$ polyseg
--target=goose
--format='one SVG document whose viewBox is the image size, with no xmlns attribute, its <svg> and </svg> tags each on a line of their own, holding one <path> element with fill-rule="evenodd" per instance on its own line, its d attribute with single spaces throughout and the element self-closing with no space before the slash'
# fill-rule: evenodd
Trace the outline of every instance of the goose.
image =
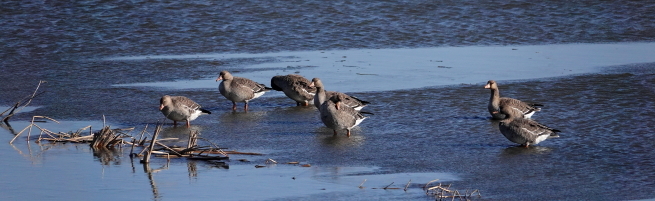
<svg viewBox="0 0 655 201">
<path fill-rule="evenodd" d="M 174 121 L 174 126 L 177 126 L 177 121 L 186 121 L 186 127 L 189 128 L 190 126 L 190 121 L 195 120 L 199 116 L 203 114 L 211 114 L 211 112 L 207 110 L 201 108 L 201 106 L 192 100 L 186 97 L 182 96 L 174 96 L 164 95 L 160 100 L 160 104 L 159 109 L 165 117 Z"/>
<path fill-rule="evenodd" d="M 298 106 L 308 106 L 313 99 L 316 92 L 316 87 L 310 87 L 311 82 L 307 79 L 300 75 L 294 74 L 290 74 L 288 75 L 284 75 L 274 76 L 271 80 L 271 88 L 278 91 L 283 91 L 285 95 L 296 102 Z"/>
<path fill-rule="evenodd" d="M 516 108 L 508 107 L 501 107 L 501 111 L 506 113 L 508 117 L 499 123 L 499 130 L 508 140 L 526 147 L 530 145 L 537 144 L 547 139 L 552 138 L 559 137 L 558 132 L 562 132 L 556 129 L 550 128 L 535 121 L 530 119 L 521 118 L 516 116 L 519 113 L 512 112 L 509 110 L 516 110 Z"/>
<path fill-rule="evenodd" d="M 248 109 L 248 102 L 253 99 L 258 98 L 271 89 L 262 84 L 258 83 L 246 78 L 232 76 L 228 71 L 221 71 L 216 81 L 223 80 L 219 85 L 219 92 L 225 97 L 233 103 L 232 110 L 236 110 L 237 105 L 236 102 L 245 102 L 244 110 L 247 111 Z"/>
<path fill-rule="evenodd" d="M 502 112 L 500 109 L 502 107 L 510 107 L 514 109 L 507 111 L 515 113 L 514 117 L 525 118 L 529 118 L 536 112 L 542 110 L 536 106 L 544 106 L 541 104 L 526 103 L 516 99 L 505 97 L 500 97 L 497 83 L 493 80 L 489 80 L 484 87 L 491 90 L 491 95 L 488 106 L 488 109 L 493 119 L 499 120 L 507 118 L 507 114 Z"/>
<path fill-rule="evenodd" d="M 335 136 L 337 134 L 337 130 L 347 130 L 347 136 L 350 137 L 352 128 L 360 124 L 367 117 L 353 108 L 345 105 L 344 100 L 347 100 L 347 95 L 340 93 L 327 99 L 323 85 L 320 79 L 314 78 L 310 86 L 315 86 L 317 90 L 316 98 L 317 96 L 320 103 L 321 103 L 319 109 L 321 121 L 329 128 L 333 130 Z"/>
</svg>

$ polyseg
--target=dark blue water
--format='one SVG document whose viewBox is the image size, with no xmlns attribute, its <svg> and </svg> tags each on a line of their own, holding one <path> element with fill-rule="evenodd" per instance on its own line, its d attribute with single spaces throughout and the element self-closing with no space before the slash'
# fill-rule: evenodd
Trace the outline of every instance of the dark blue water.
<svg viewBox="0 0 655 201">
<path fill-rule="evenodd" d="M 14 121 L 27 121 L 33 115 L 44 115 L 66 121 L 100 121 L 104 114 L 110 123 L 141 128 L 162 118 L 155 108 L 158 100 L 164 93 L 188 96 L 215 112 L 193 122 L 206 138 L 231 148 L 264 152 L 279 161 L 307 161 L 314 165 L 331 167 L 372 166 L 380 167 L 379 173 L 428 172 L 453 172 L 461 177 L 454 185 L 462 188 L 481 189 L 484 199 L 499 200 L 615 200 L 655 198 L 654 123 L 655 78 L 654 63 L 607 67 L 604 73 L 501 83 L 501 95 L 543 103 L 547 107 L 533 117 L 538 121 L 563 131 L 560 138 L 548 140 L 530 149 L 516 148 L 497 131 L 496 122 L 487 119 L 486 102 L 490 93 L 479 85 L 438 86 L 409 90 L 353 93 L 363 99 L 373 102 L 367 109 L 375 114 L 354 131 L 354 137 L 334 136 L 318 120 L 314 108 L 297 108 L 282 96 L 264 97 L 253 102 L 250 113 L 231 113 L 230 104 L 213 89 L 175 91 L 168 89 L 111 87 L 116 84 L 208 78 L 225 69 L 246 72 L 271 70 L 247 68 L 251 65 L 274 62 L 274 58 L 234 58 L 222 60 L 164 59 L 129 61 L 100 59 L 121 56 L 166 55 L 204 53 L 247 53 L 349 49 L 407 48 L 457 46 L 518 45 L 578 43 L 655 42 L 655 1 L 602 1 L 544 2 L 520 1 L 278 1 L 219 2 L 211 1 L 180 1 L 168 2 L 146 1 L 2 1 L 0 7 L 0 105 L 10 105 L 32 92 L 38 80 L 47 80 L 46 93 L 31 104 L 41 108 L 14 117 Z M 301 195 L 299 199 L 430 199 L 421 193 L 387 196 L 383 193 L 361 193 L 343 192 Z M 30 176 L 16 167 L 2 174 L 3 185 L 42 188 L 44 183 L 23 183 L 12 175 Z M 140 194 L 125 187 L 124 192 L 141 200 L 175 198 L 186 194 L 178 192 L 161 192 L 164 197 Z M 71 185 L 84 187 L 84 178 L 66 175 L 45 179 Z M 61 199 L 74 190 L 66 190 L 59 198 L 36 193 L 33 197 L 14 197 L 4 194 L 6 198 Z M 98 181 L 115 189 L 127 184 L 107 179 Z M 212 191 L 205 189 L 189 196 L 213 197 Z M 77 155 L 80 160 L 91 160 L 91 152 Z M 168 135 L 184 138 L 183 131 L 173 132 Z M 147 184 L 148 180 L 144 178 L 131 182 Z M 5 167 L 12 161 L 0 162 Z M 43 168 L 39 171 L 57 171 Z M 124 161 L 117 166 L 127 166 Z M 296 198 L 292 192 L 287 197 Z"/>
</svg>

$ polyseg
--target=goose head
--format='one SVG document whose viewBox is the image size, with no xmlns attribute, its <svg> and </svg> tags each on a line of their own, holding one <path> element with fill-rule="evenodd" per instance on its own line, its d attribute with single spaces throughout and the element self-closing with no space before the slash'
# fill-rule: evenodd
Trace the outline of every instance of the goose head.
<svg viewBox="0 0 655 201">
<path fill-rule="evenodd" d="M 234 77 L 227 71 L 221 71 L 217 79 L 216 80 L 217 83 L 219 80 L 230 80 Z"/>
<path fill-rule="evenodd" d="M 489 80 L 485 86 L 484 88 L 491 89 L 497 89 L 497 85 L 496 81 L 492 80 Z"/>
</svg>

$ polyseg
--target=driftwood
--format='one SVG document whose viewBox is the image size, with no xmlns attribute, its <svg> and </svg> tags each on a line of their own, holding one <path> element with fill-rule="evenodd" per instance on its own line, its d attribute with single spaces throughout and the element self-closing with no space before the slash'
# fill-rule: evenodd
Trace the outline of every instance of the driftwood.
<svg viewBox="0 0 655 201">
<path fill-rule="evenodd" d="M 41 84 L 47 82 L 42 80 L 43 81 L 40 81 L 32 95 L 30 95 L 18 101 L 11 107 L 4 111 L 4 112 L 0 113 L 0 117 L 6 113 L 9 112 L 5 117 L 3 117 L 2 121 L 9 126 L 8 120 L 17 112 L 28 106 L 35 97 L 44 93 L 45 92 L 41 92 L 37 94 L 38 89 L 39 89 Z"/>
<path fill-rule="evenodd" d="M 143 163 L 149 163 L 150 157 L 152 153 L 154 150 L 154 146 L 156 143 L 156 139 L 161 130 L 161 124 L 159 124 L 155 129 L 155 131 L 152 138 L 150 145 L 146 154 L 142 160 L 140 161 Z"/>
<path fill-rule="evenodd" d="M 228 154 L 225 152 L 215 144 L 208 141 L 212 146 L 208 147 L 201 147 L 197 145 L 197 139 L 206 139 L 198 137 L 199 133 L 195 130 L 190 131 L 187 145 L 185 148 L 181 147 L 170 147 L 160 142 L 165 139 L 156 139 L 156 137 L 161 131 L 161 125 L 158 125 L 153 136 L 153 140 L 150 142 L 150 147 L 143 150 L 147 153 L 145 154 L 143 162 L 148 162 L 149 154 L 154 154 L 157 156 L 164 156 L 168 158 L 179 158 L 181 157 L 193 160 L 202 160 L 206 161 L 223 160 L 228 160 L 229 158 Z M 155 149 L 155 145 L 163 148 L 160 149 Z M 221 167 L 226 168 L 226 165 L 220 165 Z"/>
<path fill-rule="evenodd" d="M 404 191 L 408 191 L 407 190 L 411 182 L 411 178 L 406 185 L 404 189 Z"/>
<path fill-rule="evenodd" d="M 94 134 L 90 125 L 73 132 L 64 133 L 62 132 L 56 133 L 42 127 L 36 123 L 47 120 L 59 123 L 58 121 L 52 118 L 44 116 L 33 116 L 31 123 L 15 135 L 10 144 L 14 142 L 22 133 L 27 133 L 29 142 L 33 128 L 37 129 L 41 132 L 37 141 L 38 144 L 43 140 L 55 143 L 89 143 L 96 153 L 96 156 L 101 156 L 108 159 L 102 161 L 113 161 L 112 157 L 104 157 L 105 155 L 110 156 L 115 156 L 106 154 L 107 149 L 111 150 L 122 145 L 127 145 L 131 146 L 129 157 L 142 157 L 141 162 L 148 163 L 152 154 L 156 157 L 177 158 L 186 158 L 196 160 L 212 161 L 229 159 L 229 154 L 264 155 L 260 153 L 255 153 L 231 151 L 225 151 L 217 145 L 204 138 L 198 137 L 199 134 L 197 130 L 191 130 L 189 135 L 187 147 L 172 147 L 164 144 L 164 141 L 176 141 L 180 139 L 174 138 L 157 139 L 158 135 L 162 132 L 162 124 L 157 125 L 150 141 L 144 136 L 147 132 L 148 124 L 140 134 L 139 140 L 128 133 L 135 128 L 119 129 L 111 129 L 110 126 L 105 126 Z M 202 147 L 197 145 L 198 139 L 206 140 L 211 145 Z M 144 147 L 138 154 L 134 152 L 137 147 Z M 222 168 L 229 168 L 223 161 L 222 165 L 216 165 Z M 88 129 L 88 135 L 84 135 L 87 129 Z M 213 162 L 212 163 L 219 164 L 219 162 Z"/>
<path fill-rule="evenodd" d="M 246 152 L 230 151 L 192 151 L 189 153 L 199 153 L 216 154 L 223 154 L 228 155 L 232 154 L 237 155 L 265 155 L 261 153 L 250 152 Z"/>
<path fill-rule="evenodd" d="M 91 143 L 91 146 L 95 148 L 104 147 L 110 148 L 124 142 L 123 137 L 130 137 L 128 135 L 116 131 L 125 130 L 130 130 L 131 132 L 131 129 L 110 129 L 110 127 L 109 126 L 105 126 L 98 132 L 93 134 L 93 139 Z"/>
<path fill-rule="evenodd" d="M 44 116 L 33 116 L 31 123 L 18 133 L 14 136 L 14 138 L 10 141 L 10 145 L 11 144 L 24 132 L 29 129 L 28 134 L 27 140 L 29 141 L 31 133 L 33 127 L 37 127 L 41 132 L 41 136 L 44 134 L 48 135 L 53 138 L 56 138 L 52 135 L 56 135 L 57 134 L 53 132 L 46 129 L 42 128 L 36 124 L 35 125 L 35 120 L 38 118 L 44 119 L 48 119 L 54 122 L 59 123 L 57 120 Z"/>
<path fill-rule="evenodd" d="M 438 179 L 430 181 L 422 189 L 426 191 L 426 195 L 433 196 L 437 201 L 450 200 L 464 200 L 468 201 L 474 198 L 481 198 L 480 190 L 473 190 L 471 191 L 467 189 L 463 194 L 459 190 L 451 189 L 451 185 L 443 185 L 440 183 L 437 185 L 430 185 L 434 182 L 438 181 Z M 370 188 L 374 189 L 393 190 L 402 189 L 407 192 L 411 182 L 411 178 L 406 185 L 402 188 L 395 187 L 391 187 L 394 183 L 394 182 L 381 188 Z M 366 179 L 357 187 L 361 189 L 366 188 L 363 186 L 366 181 Z"/>
<path fill-rule="evenodd" d="M 136 141 L 136 139 L 133 139 L 132 141 L 131 148 L 129 156 L 132 157 L 133 157 L 134 153 L 134 148 L 139 144 L 141 144 L 141 140 L 143 139 L 143 136 L 147 130 L 148 126 L 147 124 L 144 128 L 145 129 L 141 132 L 141 136 L 139 140 L 140 141 Z"/>
<path fill-rule="evenodd" d="M 429 186 L 432 182 L 438 181 L 434 180 L 429 182 L 424 186 L 424 190 L 426 191 L 426 195 L 433 196 L 436 200 L 440 201 L 445 200 L 464 200 L 468 201 L 474 198 L 481 198 L 480 190 L 473 190 L 469 193 L 470 190 L 467 189 L 463 195 L 460 191 L 455 189 L 451 189 L 451 185 L 442 185 L 441 183 L 437 184 L 439 185 Z"/>
<path fill-rule="evenodd" d="M 371 188 L 374 189 L 382 189 L 386 190 L 393 189 L 399 189 L 401 188 L 393 187 L 389 187 L 395 183 L 396 182 L 392 182 L 392 183 L 382 188 Z"/>
<path fill-rule="evenodd" d="M 199 160 L 225 160 L 229 159 L 229 157 L 217 156 L 213 156 L 195 155 L 189 155 L 188 159 Z"/>
</svg>

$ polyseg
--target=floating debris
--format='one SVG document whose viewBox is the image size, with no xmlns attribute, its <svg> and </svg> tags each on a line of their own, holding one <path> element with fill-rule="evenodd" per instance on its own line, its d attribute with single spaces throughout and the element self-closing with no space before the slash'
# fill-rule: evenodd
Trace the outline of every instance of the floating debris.
<svg viewBox="0 0 655 201">
<path fill-rule="evenodd" d="M 207 161 L 214 160 L 225 160 L 229 159 L 229 154 L 263 155 L 260 153 L 254 153 L 238 152 L 234 151 L 226 152 L 213 143 L 208 141 L 212 146 L 201 147 L 197 145 L 197 139 L 207 140 L 198 136 L 198 132 L 195 130 L 190 131 L 187 147 L 173 147 L 163 144 L 162 141 L 175 140 L 179 140 L 175 138 L 156 139 L 161 130 L 162 124 L 157 125 L 150 141 L 143 138 L 148 127 L 147 124 L 138 140 L 128 134 L 135 128 L 115 129 L 111 129 L 110 126 L 105 126 L 97 132 L 93 133 L 90 125 L 74 132 L 70 132 L 66 133 L 62 132 L 56 133 L 42 127 L 35 123 L 39 119 L 44 119 L 59 123 L 58 121 L 52 118 L 44 116 L 33 116 L 31 124 L 26 127 L 14 136 L 10 144 L 23 133 L 27 131 L 27 139 L 29 142 L 32 128 L 38 129 L 40 134 L 36 142 L 40 143 L 45 140 L 55 143 L 59 142 L 64 143 L 89 143 L 93 150 L 101 155 L 106 149 L 110 150 L 123 145 L 131 145 L 130 158 L 142 157 L 141 162 L 148 163 L 152 154 L 156 157 L 177 158 L 186 158 L 196 160 L 203 160 Z M 138 153 L 134 152 L 135 147 L 145 147 Z M 83 135 L 88 128 L 89 135 Z"/>
<path fill-rule="evenodd" d="M 376 76 L 379 74 L 373 74 L 359 73 L 355 73 L 358 75 L 376 75 Z"/>
<path fill-rule="evenodd" d="M 120 144 L 123 144 L 124 140 L 121 138 L 126 137 L 131 137 L 125 133 L 119 132 L 123 130 L 124 129 L 110 129 L 110 126 L 105 126 L 98 132 L 93 134 L 92 136 L 91 147 L 97 148 L 104 147 L 108 148 L 113 147 Z M 130 129 L 125 129 L 129 131 L 133 130 L 133 128 L 132 128 Z"/>
<path fill-rule="evenodd" d="M 277 161 L 274 160 L 269 158 L 269 160 L 268 158 L 265 162 L 265 164 L 277 164 Z"/>
<path fill-rule="evenodd" d="M 39 88 L 42 83 L 47 83 L 47 81 L 40 80 L 35 90 L 32 95 L 29 95 L 22 99 L 18 101 L 11 107 L 4 111 L 4 112 L 0 113 L 0 117 L 1 117 L 7 113 L 7 115 L 2 118 L 2 122 L 4 122 L 8 127 L 12 127 L 9 124 L 9 119 L 17 112 L 28 106 L 35 97 L 44 93 L 46 91 L 38 93 L 37 92 Z M 35 121 L 33 117 L 32 123 L 36 122 Z"/>
<path fill-rule="evenodd" d="M 411 178 L 406 185 L 404 189 L 404 191 L 408 191 L 407 190 L 411 182 Z"/>
<path fill-rule="evenodd" d="M 431 182 L 439 181 L 437 179 L 427 183 L 424 187 L 425 192 L 426 190 L 426 195 L 430 196 L 434 196 L 437 201 L 441 201 L 446 199 L 451 200 L 459 199 L 460 200 L 470 200 L 475 197 L 480 198 L 481 196 L 480 191 L 476 189 L 471 191 L 467 189 L 463 194 L 458 190 L 451 189 L 452 184 L 446 185 L 439 184 L 434 186 L 430 186 Z"/>
<path fill-rule="evenodd" d="M 357 187 L 361 189 L 365 188 L 363 185 L 367 180 L 368 179 L 364 179 L 362 183 Z"/>
<path fill-rule="evenodd" d="M 305 65 L 299 65 L 295 66 L 287 66 L 286 69 L 297 69 L 310 68 L 317 67 L 319 66 Z"/>
</svg>

